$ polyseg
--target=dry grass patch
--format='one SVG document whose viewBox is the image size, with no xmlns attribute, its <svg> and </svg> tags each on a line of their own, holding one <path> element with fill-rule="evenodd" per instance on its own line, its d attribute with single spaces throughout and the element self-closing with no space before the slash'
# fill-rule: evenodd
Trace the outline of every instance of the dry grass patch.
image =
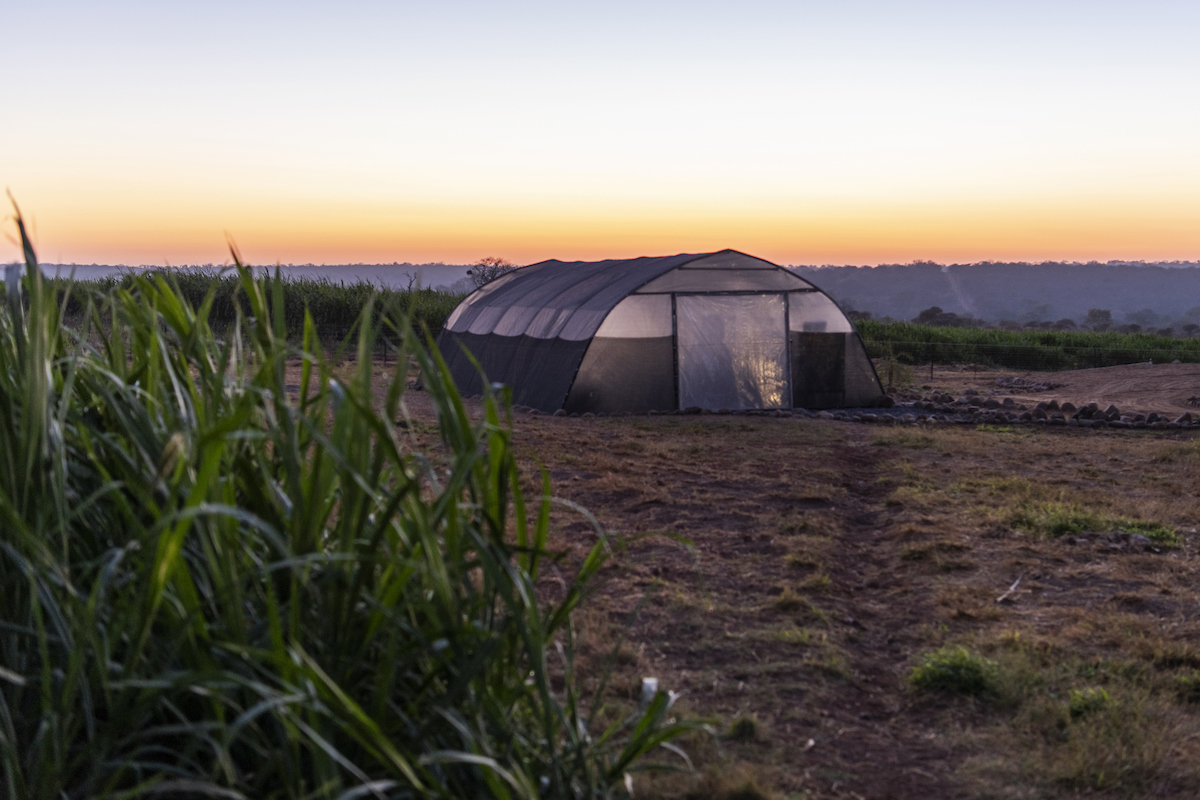
<svg viewBox="0 0 1200 800">
<path fill-rule="evenodd" d="M 631 618 L 617 699 L 629 703 L 642 675 L 658 676 L 665 688 L 687 691 L 680 711 L 709 719 L 723 732 L 735 718 L 753 716 L 770 731 L 769 741 L 687 740 L 698 776 L 636 777 L 640 797 L 731 797 L 753 776 L 756 790 L 769 797 L 1072 797 L 1096 785 L 1108 796 L 1138 797 L 1151 787 L 1167 798 L 1192 798 L 1200 792 L 1179 752 L 1156 750 L 1157 725 L 1177 737 L 1200 710 L 1200 670 L 1186 644 L 1199 638 L 1182 616 L 1200 600 L 1197 565 L 1186 545 L 1157 554 L 1110 552 L 1102 542 L 1068 544 L 1050 534 L 1056 516 L 1077 522 L 1075 510 L 1110 520 L 1156 521 L 1190 538 L 1195 480 L 1189 442 L 1068 430 L 980 431 L 964 427 L 889 428 L 779 419 L 662 417 L 650 419 L 576 420 L 531 419 L 521 430 L 539 440 L 537 454 L 554 474 L 561 468 L 598 477 L 556 481 L 555 491 L 591 509 L 604 526 L 617 531 L 673 530 L 695 543 L 694 560 L 672 546 L 639 544 L 621 556 L 599 603 L 618 627 Z M 996 664 L 995 694 L 988 699 L 910 692 L 903 667 L 946 645 L 961 645 Z M 593 449 L 622 464 L 624 483 L 586 465 Z M 1118 733 L 1106 723 L 1137 702 L 1147 711 Z M 994 602 L 1020 574 L 1024 579 L 1011 604 Z M 564 525 L 562 535 L 592 541 L 586 526 Z M 1182 449 L 1174 462 L 1154 458 L 1168 446 Z M 654 593 L 635 618 L 628 616 L 648 589 Z"/>
</svg>

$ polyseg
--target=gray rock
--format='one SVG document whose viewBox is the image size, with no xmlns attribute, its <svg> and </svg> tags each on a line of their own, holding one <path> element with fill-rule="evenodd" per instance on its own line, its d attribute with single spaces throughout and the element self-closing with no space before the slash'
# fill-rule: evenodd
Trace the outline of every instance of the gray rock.
<svg viewBox="0 0 1200 800">
<path fill-rule="evenodd" d="M 1055 411 L 1064 410 L 1066 409 L 1061 409 L 1056 399 L 1053 399 L 1046 404 L 1046 411 Z"/>
<path fill-rule="evenodd" d="M 1073 413 L 1077 411 L 1077 407 L 1073 404 L 1069 402 L 1065 402 L 1061 404 L 1060 409 L 1064 414 L 1068 414 Z"/>
<path fill-rule="evenodd" d="M 558 417 L 563 417 L 567 416 L 567 412 L 565 410 L 560 408 L 553 412 L 553 416 Z M 655 412 L 650 412 L 653 413 Z"/>
</svg>

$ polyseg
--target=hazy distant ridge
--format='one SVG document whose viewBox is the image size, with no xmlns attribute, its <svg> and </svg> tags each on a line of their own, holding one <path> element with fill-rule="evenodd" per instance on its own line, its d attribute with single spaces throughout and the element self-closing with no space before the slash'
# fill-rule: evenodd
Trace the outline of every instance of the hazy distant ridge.
<svg viewBox="0 0 1200 800">
<path fill-rule="evenodd" d="M 870 312 L 873 316 L 910 319 L 931 306 L 993 322 L 1071 319 L 1080 320 L 1093 308 L 1112 310 L 1115 321 L 1134 315 L 1136 321 L 1147 319 L 1146 310 L 1159 317 L 1159 324 L 1186 317 L 1200 319 L 1200 262 L 1111 262 L 1103 263 L 984 263 L 944 265 L 932 263 L 894 264 L 875 267 L 833 266 L 799 266 L 791 268 L 834 296 L 843 307 Z"/>
</svg>

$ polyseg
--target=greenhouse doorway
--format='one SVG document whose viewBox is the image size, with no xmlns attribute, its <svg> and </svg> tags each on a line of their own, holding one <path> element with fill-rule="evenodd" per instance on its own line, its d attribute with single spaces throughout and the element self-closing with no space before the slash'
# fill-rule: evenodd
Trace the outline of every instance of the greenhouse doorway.
<svg viewBox="0 0 1200 800">
<path fill-rule="evenodd" d="M 679 407 L 740 410 L 791 407 L 791 391 L 789 374 L 787 297 L 784 293 L 748 294 L 675 294 L 675 309 Z"/>
</svg>

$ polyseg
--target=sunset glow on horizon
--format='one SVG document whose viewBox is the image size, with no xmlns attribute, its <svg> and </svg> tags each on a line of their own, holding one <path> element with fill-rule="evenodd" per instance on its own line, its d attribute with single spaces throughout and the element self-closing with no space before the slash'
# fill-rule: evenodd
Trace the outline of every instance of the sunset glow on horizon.
<svg viewBox="0 0 1200 800">
<path fill-rule="evenodd" d="M 49 2 L 15 10 L 17 80 L 5 95 L 10 111 L 0 132 L 0 179 L 21 205 L 46 263 L 159 264 L 224 263 L 231 239 L 250 263 L 470 262 L 491 254 L 522 263 L 737 249 L 785 264 L 1079 260 L 1200 260 L 1200 58 L 1192 42 L 1200 11 L 1185 3 L 1005 3 L 1003 8 L 950 3 L 742 3 L 613 3 L 585 9 L 540 2 L 493 5 L 467 1 L 430 7 L 361 3 L 333 10 L 314 5 L 218 3 L 186 8 L 124 2 L 106 7 Z"/>
</svg>

